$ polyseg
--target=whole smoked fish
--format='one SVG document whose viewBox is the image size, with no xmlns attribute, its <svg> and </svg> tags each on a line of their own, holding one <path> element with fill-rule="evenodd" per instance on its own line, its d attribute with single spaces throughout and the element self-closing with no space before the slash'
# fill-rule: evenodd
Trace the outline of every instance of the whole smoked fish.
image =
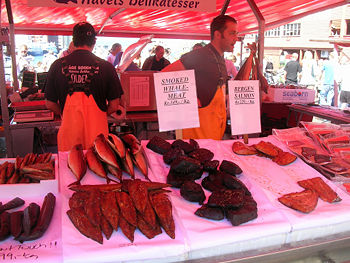
<svg viewBox="0 0 350 263">
<path fill-rule="evenodd" d="M 78 184 L 79 185 L 81 180 L 85 174 L 87 169 L 87 166 L 83 151 L 83 148 L 81 144 L 76 144 L 78 145 L 73 146 L 68 156 L 68 166 L 74 175 L 77 179 L 77 181 L 69 185 L 69 186 Z"/>
</svg>

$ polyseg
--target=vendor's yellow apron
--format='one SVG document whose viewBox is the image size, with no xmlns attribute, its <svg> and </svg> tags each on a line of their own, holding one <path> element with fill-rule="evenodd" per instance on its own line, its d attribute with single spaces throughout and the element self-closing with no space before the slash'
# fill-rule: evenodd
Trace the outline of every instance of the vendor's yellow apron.
<svg viewBox="0 0 350 263">
<path fill-rule="evenodd" d="M 107 114 L 99 109 L 92 95 L 86 96 L 84 92 L 76 92 L 71 95 L 68 95 L 67 97 L 63 113 L 61 126 L 58 133 L 57 144 L 58 142 L 58 151 L 68 151 L 75 145 L 80 143 L 83 145 L 83 149 L 87 149 L 92 146 L 95 139 L 102 132 L 106 137 L 108 134 L 108 129 Z"/>
<path fill-rule="evenodd" d="M 73 146 L 77 144 L 83 144 L 83 149 L 87 149 L 92 146 L 95 139 L 102 132 L 106 137 L 108 134 L 108 128 L 107 113 L 101 110 L 97 105 L 93 97 L 89 91 L 89 83 L 84 87 L 84 91 L 82 91 L 81 85 L 77 87 L 72 83 L 69 82 L 71 94 L 67 96 L 63 112 L 61 126 L 59 130 L 57 139 L 58 151 L 70 151 Z"/>
<path fill-rule="evenodd" d="M 208 106 L 199 109 L 199 115 L 200 127 L 198 128 L 182 129 L 182 139 L 208 139 L 221 140 L 225 132 L 226 126 L 226 114 L 225 91 L 225 85 L 218 86 L 218 87 L 213 99 L 211 101 Z"/>
</svg>

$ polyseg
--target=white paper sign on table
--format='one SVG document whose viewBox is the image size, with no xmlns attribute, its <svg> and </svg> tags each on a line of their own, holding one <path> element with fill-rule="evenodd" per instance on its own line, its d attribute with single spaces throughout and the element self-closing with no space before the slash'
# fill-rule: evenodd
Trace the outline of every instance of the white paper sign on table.
<svg viewBox="0 0 350 263">
<path fill-rule="evenodd" d="M 170 72 L 158 73 L 154 73 L 155 92 L 156 96 L 159 131 L 167 131 L 179 129 L 199 127 L 199 121 L 197 97 L 196 90 L 194 70 L 187 70 L 183 71 Z"/>
<path fill-rule="evenodd" d="M 238 135 L 254 133 L 261 133 L 260 109 L 259 82 L 256 80 L 247 80 L 239 81 L 228 81 L 229 91 L 229 97 L 231 125 L 231 131 L 232 135 Z"/>
</svg>

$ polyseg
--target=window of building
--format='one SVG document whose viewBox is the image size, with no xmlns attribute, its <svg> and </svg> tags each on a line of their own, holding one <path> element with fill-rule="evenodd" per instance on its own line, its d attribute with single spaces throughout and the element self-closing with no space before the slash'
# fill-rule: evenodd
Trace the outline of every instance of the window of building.
<svg viewBox="0 0 350 263">
<path fill-rule="evenodd" d="M 299 23 L 291 23 L 283 26 L 282 35 L 285 36 L 300 36 L 300 32 L 301 24 Z"/>
<path fill-rule="evenodd" d="M 345 20 L 346 24 L 346 32 L 345 30 L 346 34 L 346 35 L 350 35 L 350 19 L 347 19 Z"/>
<path fill-rule="evenodd" d="M 265 32 L 265 36 L 268 37 L 279 37 L 280 35 L 281 28 L 279 26 L 278 28 L 272 29 Z"/>
<path fill-rule="evenodd" d="M 338 36 L 340 35 L 341 27 L 341 19 L 337 19 L 335 20 L 331 20 L 330 23 L 330 31 L 331 29 L 330 35 L 333 36 Z"/>
</svg>

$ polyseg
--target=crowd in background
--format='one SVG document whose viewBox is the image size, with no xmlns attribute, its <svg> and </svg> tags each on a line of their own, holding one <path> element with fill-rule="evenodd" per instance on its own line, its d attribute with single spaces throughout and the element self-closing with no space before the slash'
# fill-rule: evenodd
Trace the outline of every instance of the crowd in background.
<svg viewBox="0 0 350 263">
<path fill-rule="evenodd" d="M 328 54 L 328 57 L 316 59 L 314 54 L 310 51 L 304 51 L 302 58 L 296 53 L 289 53 L 283 52 L 280 57 L 279 64 L 273 63 L 273 59 L 269 56 L 265 56 L 263 62 L 263 70 L 266 78 L 270 84 L 279 84 L 303 86 L 315 90 L 316 94 L 315 102 L 323 105 L 338 106 L 344 108 L 350 106 L 350 58 L 344 53 L 335 51 Z M 182 55 L 193 49 L 200 48 L 207 43 L 203 41 L 196 43 L 190 47 L 188 45 L 178 50 L 174 50 L 166 46 L 162 43 L 153 43 L 148 45 L 130 64 L 126 71 L 130 71 L 153 70 L 158 71 L 177 59 Z M 68 47 L 59 51 L 52 48 L 47 51 L 40 61 L 36 61 L 35 57 L 29 54 L 28 50 L 28 46 L 25 44 L 20 46 L 17 52 L 17 73 L 20 80 L 24 70 L 39 72 L 47 72 L 51 64 L 57 59 L 70 52 L 72 47 Z M 96 45 L 93 52 L 98 56 L 105 59 L 110 62 L 117 68 L 119 64 L 125 47 L 118 43 L 114 43 L 107 50 L 106 46 Z M 230 77 L 234 78 L 238 71 L 241 64 L 240 59 L 244 60 L 249 54 L 243 54 L 243 59 L 240 53 L 225 53 L 225 59 L 227 72 Z"/>
<path fill-rule="evenodd" d="M 280 59 L 280 63 L 275 70 L 271 64 L 271 58 L 267 56 L 264 59 L 264 67 L 265 76 L 270 84 L 275 84 L 294 85 L 297 87 L 307 88 L 315 90 L 315 102 L 321 105 L 336 106 L 343 108 L 350 106 L 350 73 L 350 58 L 345 52 L 335 50 L 328 53 L 328 57 L 316 59 L 314 55 L 311 51 L 306 51 L 303 53 L 303 57 L 300 58 L 298 53 L 287 54 L 283 54 Z"/>
</svg>

